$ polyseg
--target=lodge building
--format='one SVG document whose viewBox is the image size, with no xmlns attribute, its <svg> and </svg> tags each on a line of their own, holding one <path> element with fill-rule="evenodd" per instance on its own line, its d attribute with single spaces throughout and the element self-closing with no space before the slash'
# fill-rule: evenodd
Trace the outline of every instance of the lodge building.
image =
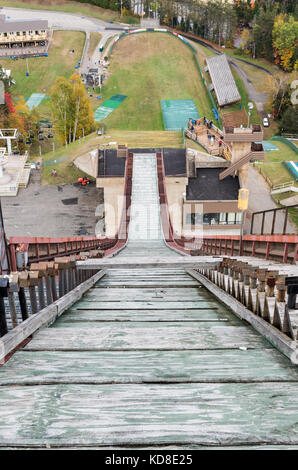
<svg viewBox="0 0 298 470">
<path fill-rule="evenodd" d="M 44 20 L 7 20 L 5 15 L 1 14 L 0 17 L 0 57 L 12 57 L 36 55 L 41 55 L 47 52 L 49 41 L 49 30 L 48 21 Z"/>
</svg>

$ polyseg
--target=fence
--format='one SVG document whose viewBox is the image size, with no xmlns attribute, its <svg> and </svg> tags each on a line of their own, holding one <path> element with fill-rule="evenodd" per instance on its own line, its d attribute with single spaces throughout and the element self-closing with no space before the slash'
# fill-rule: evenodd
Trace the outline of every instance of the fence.
<svg viewBox="0 0 298 470">
<path fill-rule="evenodd" d="M 56 256 L 62 256 L 77 255 L 81 252 L 97 249 L 105 250 L 114 246 L 117 240 L 92 237 L 53 238 L 25 237 L 10 237 L 9 242 L 10 257 L 11 271 L 18 271 L 17 254 L 21 245 L 22 247 L 22 251 L 28 253 L 28 262 L 30 263 L 53 260 Z"/>
<path fill-rule="evenodd" d="M 201 251 L 203 254 L 214 255 L 235 256 L 240 254 L 244 256 L 263 258 L 267 260 L 272 260 L 285 263 L 295 264 L 298 260 L 298 235 L 247 235 L 243 236 L 242 242 L 240 247 L 240 236 L 227 236 L 217 235 L 211 236 L 208 235 L 203 237 L 203 245 Z"/>
<path fill-rule="evenodd" d="M 260 236 L 265 234 L 265 226 L 266 216 L 268 222 L 268 218 L 267 216 L 272 214 L 271 229 L 266 233 L 272 235 L 275 233 L 276 216 L 278 212 L 284 211 L 284 216 L 283 229 L 281 234 L 283 235 L 287 234 L 287 227 L 289 216 L 289 209 L 298 209 L 298 204 L 292 205 L 280 208 L 275 208 L 267 210 L 255 212 L 252 215 L 251 225 L 250 230 L 250 234 L 253 235 L 255 226 L 254 227 L 256 217 L 260 215 L 262 219 L 261 223 Z"/>
</svg>

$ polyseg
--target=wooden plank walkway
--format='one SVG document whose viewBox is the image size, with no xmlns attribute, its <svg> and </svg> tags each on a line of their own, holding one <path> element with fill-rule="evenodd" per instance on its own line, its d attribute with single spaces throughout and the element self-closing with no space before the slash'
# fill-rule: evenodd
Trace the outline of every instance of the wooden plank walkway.
<svg viewBox="0 0 298 470">
<path fill-rule="evenodd" d="M 298 370 L 289 360 L 275 349 L 246 323 L 237 318 L 201 285 L 181 268 L 142 267 L 133 268 L 113 268 L 79 301 L 66 312 L 50 327 L 37 332 L 32 339 L 22 350 L 18 350 L 0 370 L 0 448 L 7 448 L 109 448 L 161 448 L 184 449 L 207 448 L 247 448 L 294 449 L 298 447 L 297 415 L 298 411 Z M 124 258 L 133 253 L 143 259 L 153 252 L 155 256 L 179 258 L 179 254 L 167 249 L 162 239 L 140 243 L 133 238 L 118 256 Z"/>
<path fill-rule="evenodd" d="M 159 289 L 143 286 L 144 300 L 140 301 L 140 289 L 122 287 L 122 278 L 132 285 L 140 274 L 140 270 L 112 270 L 81 300 L 49 328 L 41 330 L 23 350 L 17 352 L 0 371 L 0 447 L 40 447 L 48 445 L 55 447 L 118 447 L 171 445 L 192 448 L 196 446 L 245 446 L 266 444 L 275 446 L 298 446 L 297 423 L 298 397 L 298 371 L 293 365 L 250 327 L 235 317 L 201 286 L 168 288 L 166 275 L 163 283 L 160 270 L 155 276 L 154 269 L 144 268 L 142 276 L 145 282 L 158 283 Z M 168 306 L 173 290 L 179 299 Z M 180 273 L 178 279 L 190 282 L 189 275 Z M 174 283 L 175 269 L 168 273 Z M 84 308 L 92 303 L 92 311 Z M 164 297 L 156 300 L 156 294 Z M 121 301 L 113 302 L 113 296 Z"/>
</svg>

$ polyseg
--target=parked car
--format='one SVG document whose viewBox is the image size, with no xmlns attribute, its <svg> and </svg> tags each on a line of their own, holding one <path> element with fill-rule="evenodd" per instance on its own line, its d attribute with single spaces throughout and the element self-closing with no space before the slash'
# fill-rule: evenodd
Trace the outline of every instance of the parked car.
<svg viewBox="0 0 298 470">
<path fill-rule="evenodd" d="M 263 126 L 265 127 L 269 127 L 270 123 L 269 125 L 269 119 L 266 117 L 264 117 L 263 120 Z"/>
</svg>

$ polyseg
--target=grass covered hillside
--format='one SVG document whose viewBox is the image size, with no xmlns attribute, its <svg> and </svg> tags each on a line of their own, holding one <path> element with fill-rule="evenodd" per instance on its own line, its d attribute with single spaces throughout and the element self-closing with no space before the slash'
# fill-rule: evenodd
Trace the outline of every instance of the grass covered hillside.
<svg viewBox="0 0 298 470">
<path fill-rule="evenodd" d="M 145 33 L 126 37 L 120 40 L 113 49 L 109 71 L 109 77 L 103 90 L 103 99 L 107 99 L 116 93 L 127 95 L 127 99 L 104 121 L 109 129 L 146 130 L 160 130 L 164 129 L 160 100 L 175 99 L 193 99 L 197 107 L 198 113 L 213 118 L 208 97 L 195 64 L 192 51 L 182 42 L 176 38 L 162 33 Z"/>
</svg>

